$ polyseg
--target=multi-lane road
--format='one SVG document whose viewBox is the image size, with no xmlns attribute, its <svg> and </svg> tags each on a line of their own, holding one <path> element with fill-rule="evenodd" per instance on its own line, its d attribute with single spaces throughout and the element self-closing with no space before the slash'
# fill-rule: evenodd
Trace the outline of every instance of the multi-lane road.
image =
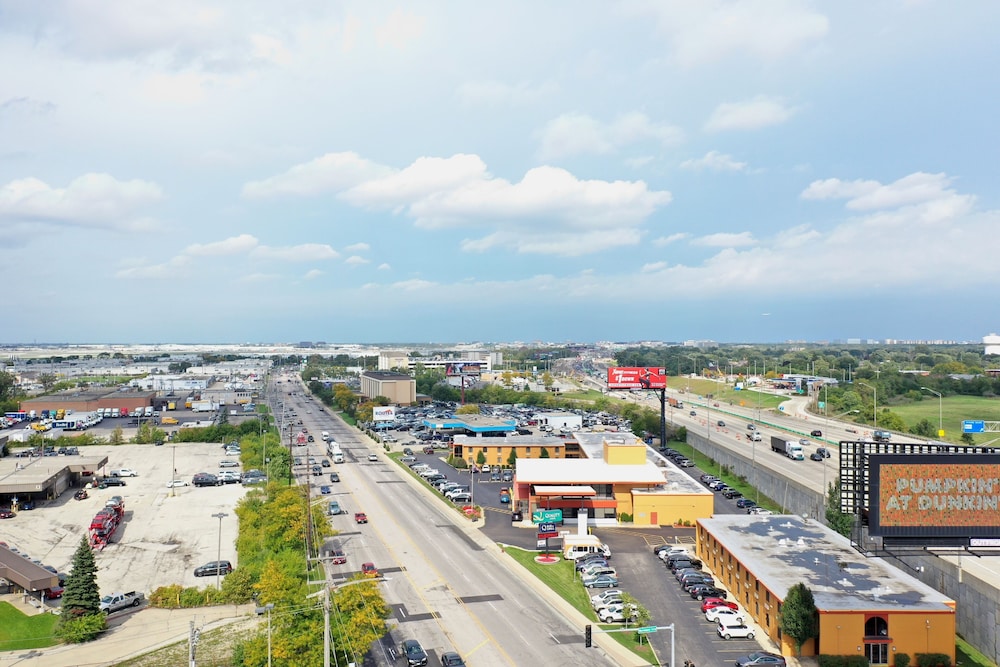
<svg viewBox="0 0 1000 667">
<path fill-rule="evenodd" d="M 348 557 L 347 565 L 334 566 L 333 580 L 341 580 L 358 572 L 362 562 L 373 562 L 383 575 L 382 590 L 394 613 L 390 622 L 395 628 L 373 657 L 379 664 L 391 664 L 402 640 L 416 638 L 430 655 L 430 665 L 438 664 L 442 651 L 457 651 L 471 664 L 489 666 L 539 664 L 609 665 L 614 662 L 599 649 L 585 649 L 581 627 L 567 621 L 565 616 L 544 600 L 540 592 L 511 571 L 498 550 L 476 530 L 471 530 L 431 492 L 406 480 L 404 472 L 381 453 L 380 447 L 320 407 L 319 403 L 303 396 L 303 388 L 296 382 L 296 397 L 284 396 L 287 410 L 289 401 L 311 434 L 328 431 L 345 453 L 345 464 L 323 469 L 324 475 L 314 478 L 306 465 L 295 471 L 301 483 L 313 485 L 314 511 L 324 511 L 330 499 L 338 500 L 347 513 L 329 518 Z M 325 443 L 318 441 L 296 448 L 295 456 L 323 458 Z M 319 495 L 318 486 L 329 483 L 327 473 L 335 468 L 342 481 L 332 485 L 332 495 Z M 368 524 L 354 524 L 354 513 L 360 510 L 367 514 Z M 374 451 L 378 461 L 367 460 Z"/>
</svg>

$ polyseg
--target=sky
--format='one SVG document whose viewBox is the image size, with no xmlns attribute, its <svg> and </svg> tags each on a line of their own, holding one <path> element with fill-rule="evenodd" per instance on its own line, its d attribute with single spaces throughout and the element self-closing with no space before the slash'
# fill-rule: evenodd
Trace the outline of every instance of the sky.
<svg viewBox="0 0 1000 667">
<path fill-rule="evenodd" d="M 472 3 L 213 0 L 0 0 L 0 166 L 0 279 L 9 298 L 0 343 L 614 341 L 710 339 L 728 343 L 863 339 L 976 340 L 999 329 L 1000 225 L 998 95 L 1000 2 L 982 1 L 885 0 L 813 2 L 795 0 L 593 1 Z"/>
</svg>

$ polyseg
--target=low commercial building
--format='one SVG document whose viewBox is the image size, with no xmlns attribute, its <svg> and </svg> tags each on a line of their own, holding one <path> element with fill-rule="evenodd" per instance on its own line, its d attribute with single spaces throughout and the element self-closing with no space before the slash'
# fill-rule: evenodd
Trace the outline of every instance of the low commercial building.
<svg viewBox="0 0 1000 667">
<path fill-rule="evenodd" d="M 864 556 L 852 547 L 849 540 L 818 523 L 796 515 L 721 515 L 697 521 L 697 553 L 706 566 L 731 593 L 733 598 L 781 650 L 783 655 L 796 655 L 795 643 L 778 627 L 782 603 L 790 589 L 801 582 L 812 592 L 819 615 L 819 635 L 802 646 L 802 655 L 865 655 L 872 665 L 898 664 L 897 655 L 908 654 L 911 664 L 917 664 L 916 653 L 939 653 L 950 657 L 950 664 L 955 664 L 956 602 L 878 558 Z"/>
<path fill-rule="evenodd" d="M 24 400 L 20 404 L 20 409 L 24 411 L 35 411 L 38 416 L 44 411 L 71 410 L 75 412 L 91 412 L 106 408 L 125 408 L 130 412 L 136 408 L 154 405 L 155 392 L 147 391 L 120 391 L 101 388 L 99 389 L 81 390 L 77 389 Z"/>
<path fill-rule="evenodd" d="M 714 495 L 667 460 L 648 449 L 644 443 L 631 433 L 574 433 L 572 437 L 584 458 L 570 459 L 548 458 L 517 458 L 513 488 L 513 507 L 529 515 L 537 510 L 560 509 L 567 521 L 572 522 L 580 510 L 586 511 L 588 523 L 594 525 L 615 525 L 621 520 L 644 526 L 679 524 L 693 525 L 699 519 L 713 516 Z"/>
<path fill-rule="evenodd" d="M 11 507 L 16 511 L 19 505 L 29 501 L 34 502 L 53 500 L 69 489 L 83 487 L 94 479 L 101 468 L 106 465 L 108 460 L 106 456 L 11 456 L 0 459 L 0 505 Z"/>
<path fill-rule="evenodd" d="M 387 397 L 391 404 L 407 406 L 416 403 L 416 381 L 408 375 L 396 372 L 386 371 L 366 371 L 360 375 L 360 393 L 368 399 L 373 399 L 379 396 Z"/>
</svg>

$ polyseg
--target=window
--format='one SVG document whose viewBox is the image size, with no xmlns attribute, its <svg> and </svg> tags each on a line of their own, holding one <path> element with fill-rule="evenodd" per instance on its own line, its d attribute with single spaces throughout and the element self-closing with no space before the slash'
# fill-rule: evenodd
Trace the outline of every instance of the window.
<svg viewBox="0 0 1000 667">
<path fill-rule="evenodd" d="M 530 446 L 525 448 L 525 455 L 529 457 L 530 457 L 531 452 L 531 448 Z"/>
</svg>

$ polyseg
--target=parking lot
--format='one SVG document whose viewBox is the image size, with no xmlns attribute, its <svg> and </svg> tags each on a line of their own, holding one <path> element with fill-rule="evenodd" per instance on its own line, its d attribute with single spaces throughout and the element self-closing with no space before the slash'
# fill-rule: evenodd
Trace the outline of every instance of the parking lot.
<svg viewBox="0 0 1000 667">
<path fill-rule="evenodd" d="M 125 517 L 108 546 L 95 554 L 98 568 L 97 578 L 102 594 L 134 590 L 148 592 L 159 586 L 176 583 L 190 586 L 214 583 L 214 578 L 195 578 L 193 568 L 206 562 L 216 560 L 221 538 L 221 558 L 237 564 L 234 543 L 237 533 L 236 505 L 248 489 L 238 484 L 196 488 L 191 485 L 168 489 L 167 482 L 174 478 L 189 482 L 196 472 L 217 472 L 219 462 L 225 457 L 220 443 L 179 443 L 161 446 L 135 445 L 88 447 L 80 452 L 85 456 L 108 456 L 106 471 L 123 467 L 137 471 L 138 476 L 126 478 L 126 486 L 90 489 L 88 498 L 75 501 L 72 487 L 53 501 L 39 502 L 35 510 L 21 512 L 0 524 L 0 538 L 23 553 L 63 572 L 69 571 L 73 554 L 82 539 L 87 537 L 91 519 L 112 495 L 121 495 L 125 502 Z M 211 515 L 227 513 L 221 520 Z"/>
</svg>

